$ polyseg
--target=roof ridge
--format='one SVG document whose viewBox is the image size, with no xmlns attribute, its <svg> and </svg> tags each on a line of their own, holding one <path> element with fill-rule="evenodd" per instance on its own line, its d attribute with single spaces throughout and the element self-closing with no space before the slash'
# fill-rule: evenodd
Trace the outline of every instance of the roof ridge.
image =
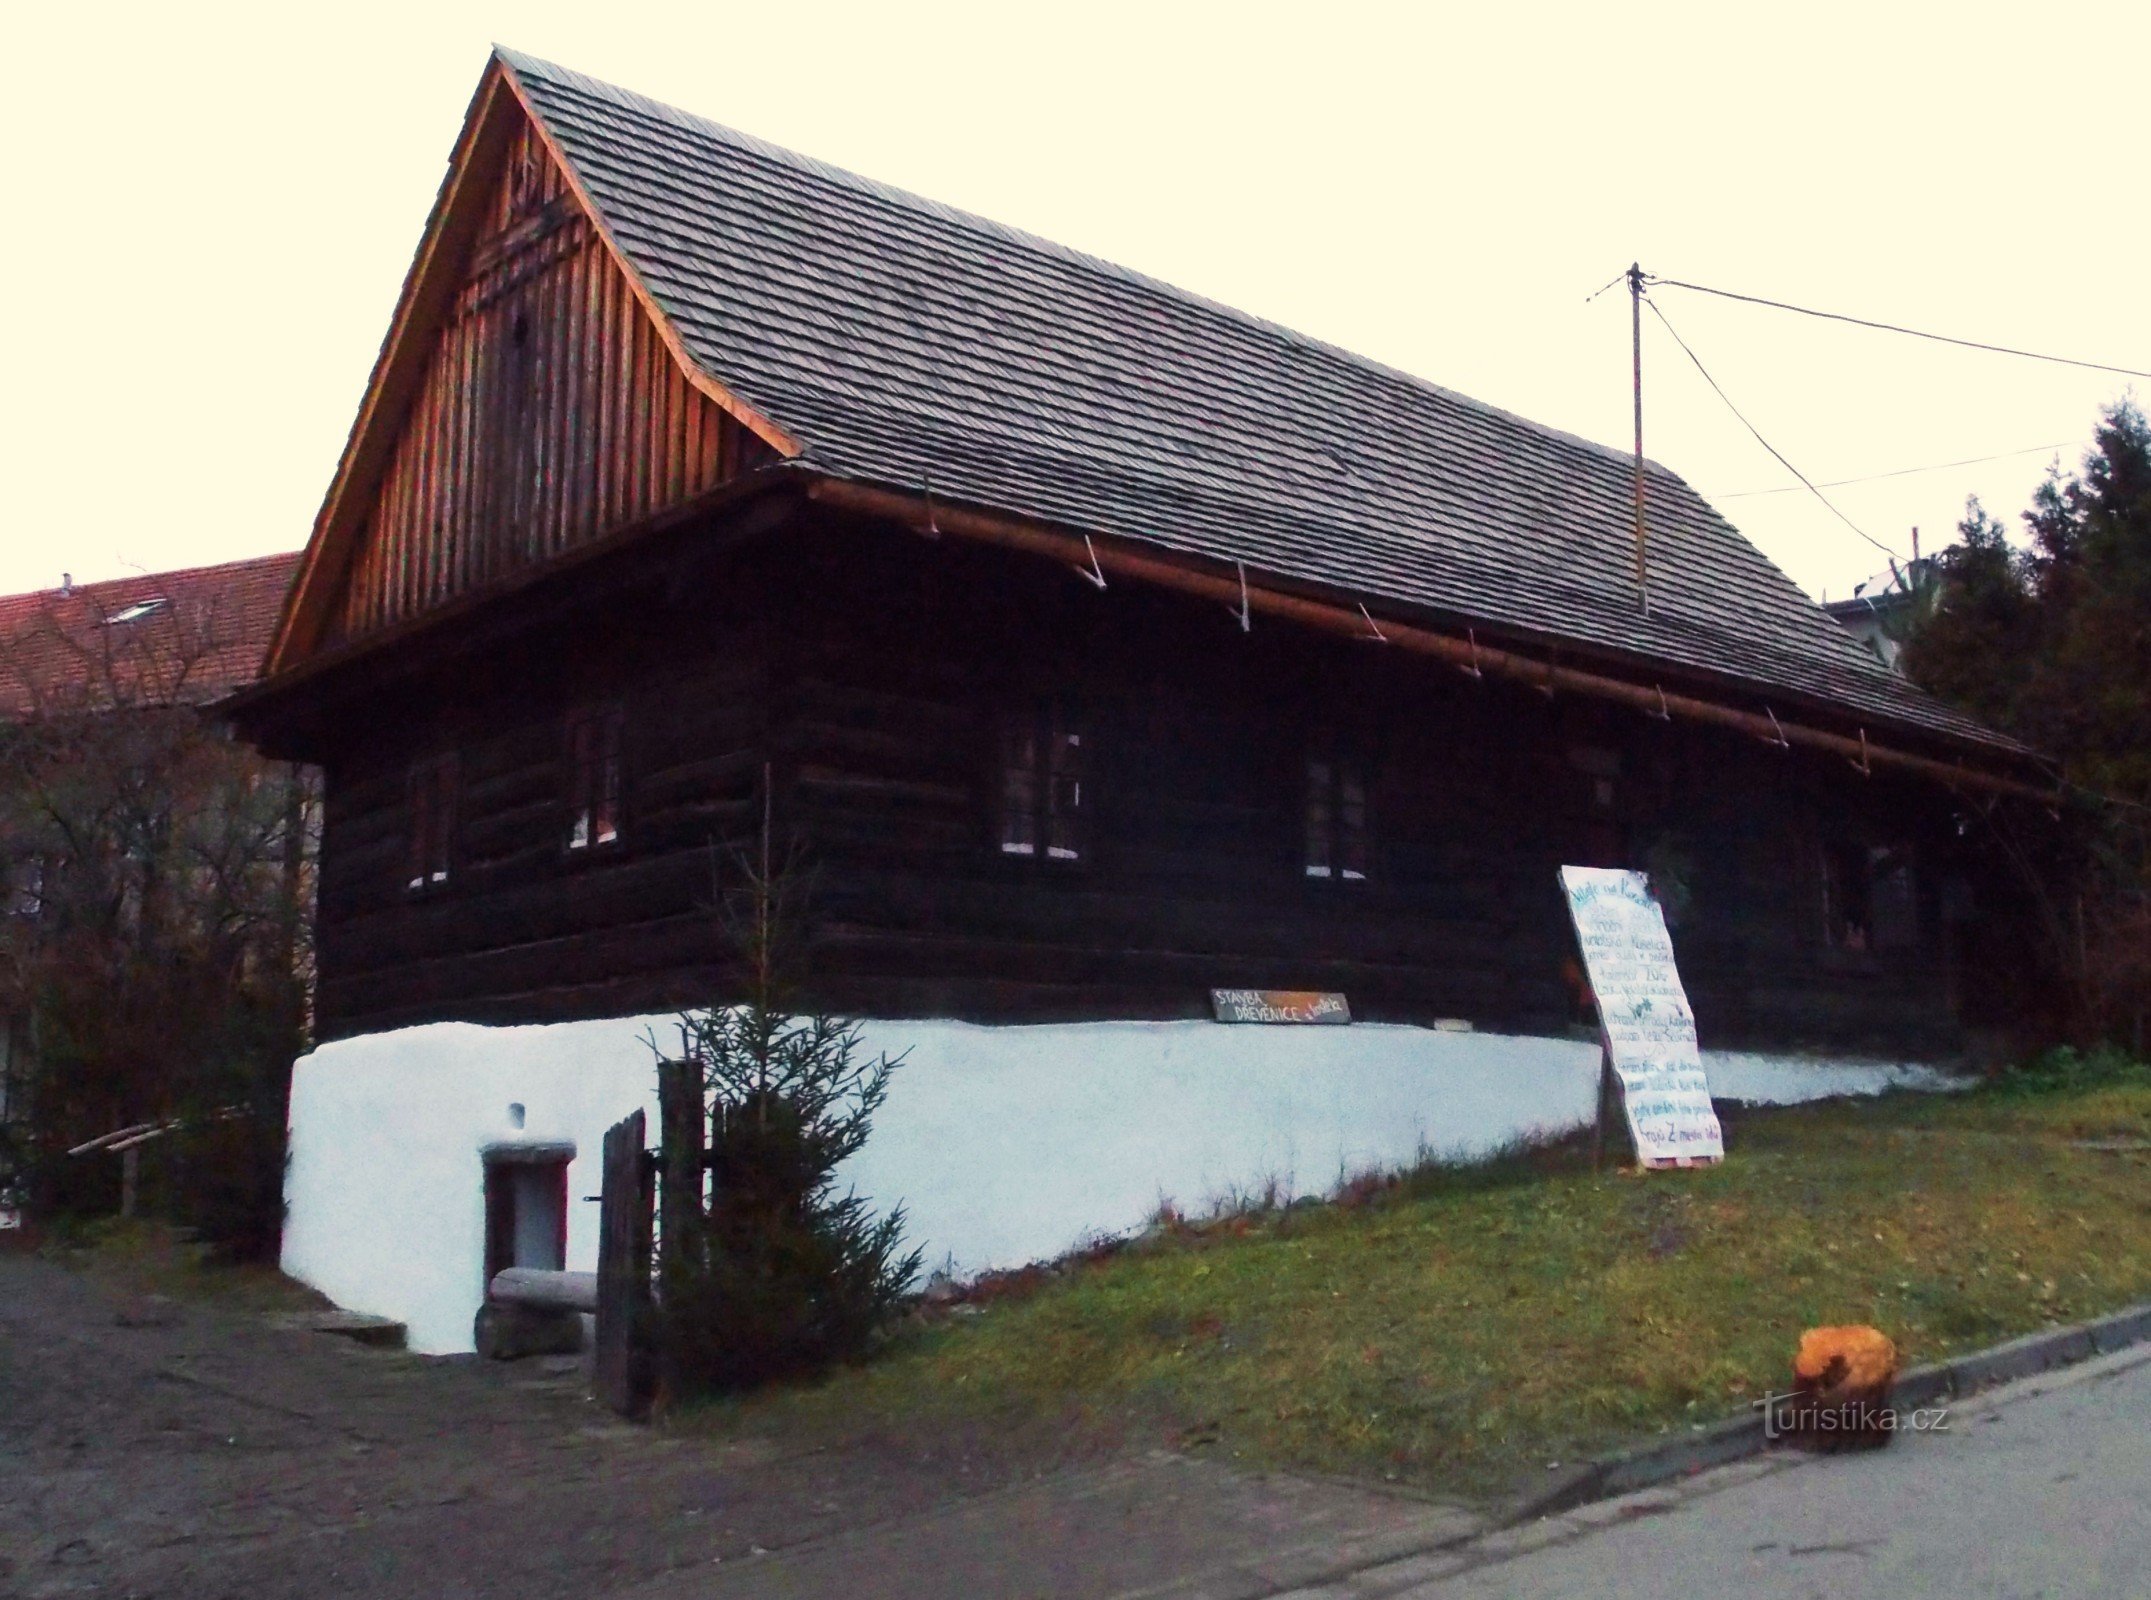
<svg viewBox="0 0 2151 1600">
<path fill-rule="evenodd" d="M 49 596 L 67 598 L 121 585 L 142 583 L 169 578 L 190 578 L 208 573 L 229 572 L 252 566 L 264 566 L 279 562 L 297 563 L 304 551 L 296 549 L 222 562 L 205 563 L 184 567 L 149 571 L 117 577 L 75 582 L 66 587 L 56 585 L 37 589 L 0 594 L 0 604 Z"/>
<path fill-rule="evenodd" d="M 1402 368 L 1115 261 L 800 152 L 653 97 L 496 43 L 492 53 L 519 75 L 530 74 L 606 98 L 762 158 L 852 190 L 883 203 L 924 211 L 941 219 L 1115 278 L 1130 286 L 1275 337 L 1385 379 L 1446 399 L 1552 440 L 1575 446 L 1625 465 L 1633 460 L 1632 453 L 1554 426 L 1446 386 Z M 1647 456 L 1646 468 L 1684 486 L 1687 480 L 1673 469 Z"/>
</svg>

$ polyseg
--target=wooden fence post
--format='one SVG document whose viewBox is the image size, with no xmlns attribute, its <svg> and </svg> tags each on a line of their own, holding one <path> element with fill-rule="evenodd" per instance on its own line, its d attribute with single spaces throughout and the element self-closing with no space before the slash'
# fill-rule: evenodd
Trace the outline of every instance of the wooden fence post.
<svg viewBox="0 0 2151 1600">
<path fill-rule="evenodd" d="M 646 1151 L 646 1119 L 639 1110 L 610 1129 L 604 1137 L 594 1374 L 597 1396 L 614 1411 L 629 1417 L 646 1416 L 653 1393 L 651 1274 L 654 1172 Z"/>
<path fill-rule="evenodd" d="M 1593 1154 L 1593 1170 L 1603 1170 L 1610 1140 L 1616 1136 L 1615 1125 L 1621 1114 L 1620 1085 L 1613 1065 L 1610 1044 L 1602 1043 L 1601 1067 L 1598 1084 L 1597 1109 Z"/>
<path fill-rule="evenodd" d="M 663 1303 L 676 1308 L 689 1304 L 703 1261 L 705 1226 L 705 1105 L 700 1062 L 691 1059 L 661 1061 L 657 1070 L 660 1124 L 659 1274 Z M 676 1342 L 657 1330 L 659 1390 L 670 1399 L 685 1391 L 685 1375 L 678 1369 Z"/>
</svg>

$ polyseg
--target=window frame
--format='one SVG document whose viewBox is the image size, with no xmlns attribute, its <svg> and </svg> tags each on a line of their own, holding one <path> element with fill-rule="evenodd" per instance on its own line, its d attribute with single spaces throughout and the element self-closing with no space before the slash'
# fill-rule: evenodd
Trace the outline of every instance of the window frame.
<svg viewBox="0 0 2151 1600">
<path fill-rule="evenodd" d="M 994 727 L 991 836 L 997 856 L 1012 863 L 1038 863 L 1050 870 L 1076 870 L 1091 860 L 1093 845 L 1091 820 L 1095 807 L 1095 740 L 1088 717 L 1062 702 L 1051 703 L 1002 711 Z"/>
<path fill-rule="evenodd" d="M 406 858 L 404 864 L 405 892 L 413 896 L 442 892 L 456 877 L 461 800 L 460 759 L 456 752 L 445 752 L 414 761 L 407 775 L 406 797 L 410 812 Z"/>
<path fill-rule="evenodd" d="M 576 1153 L 572 1145 L 543 1143 L 522 1147 L 507 1144 L 482 1150 L 484 1262 L 483 1292 L 489 1292 L 493 1278 L 508 1267 L 537 1265 L 542 1270 L 565 1270 L 569 1221 L 569 1172 Z M 521 1263 L 515 1260 L 520 1234 L 520 1201 L 526 1192 L 542 1206 L 552 1246 L 548 1263 Z"/>
<path fill-rule="evenodd" d="M 1870 844 L 1867 851 L 1870 949 L 1886 956 L 1918 951 L 1924 944 L 1920 910 L 1918 852 L 1909 844 Z M 1892 877 L 1900 880 L 1896 887 L 1884 888 Z M 1886 897 L 1898 903 L 1893 907 L 1885 906 Z"/>
<path fill-rule="evenodd" d="M 1564 864 L 1632 871 L 1639 866 L 1633 813 L 1629 803 L 1636 781 L 1619 746 L 1584 739 L 1568 744 L 1562 762 L 1566 785 L 1575 798 L 1567 803 L 1572 808 L 1563 822 Z"/>
<path fill-rule="evenodd" d="M 1372 782 L 1369 775 L 1370 763 L 1359 749 L 1346 746 L 1327 745 L 1308 748 L 1302 759 L 1299 840 L 1300 879 L 1309 884 L 1365 885 L 1374 879 Z"/>
<path fill-rule="evenodd" d="M 567 715 L 563 731 L 564 795 L 567 817 L 561 840 L 564 853 L 579 860 L 619 851 L 626 837 L 627 764 L 625 703 L 618 701 L 604 701 L 578 707 Z"/>
<path fill-rule="evenodd" d="M 1916 851 L 1909 844 L 1878 844 L 1867 838 L 1836 836 L 1821 841 L 1823 926 L 1826 947 L 1846 955 L 1871 959 L 1915 952 L 1923 947 Z M 1893 919 L 1881 906 L 1884 879 L 1901 878 L 1901 886 L 1890 892 L 1900 901 Z"/>
</svg>

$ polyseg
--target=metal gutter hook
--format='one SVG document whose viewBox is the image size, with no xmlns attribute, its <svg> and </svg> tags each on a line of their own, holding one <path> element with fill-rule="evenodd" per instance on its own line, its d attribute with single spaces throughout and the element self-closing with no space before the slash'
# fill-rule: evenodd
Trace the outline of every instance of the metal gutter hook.
<svg viewBox="0 0 2151 1600">
<path fill-rule="evenodd" d="M 1545 681 L 1533 686 L 1550 701 L 1556 697 L 1556 675 L 1558 671 L 1557 656 L 1550 655 L 1547 664 Z"/>
<path fill-rule="evenodd" d="M 1389 641 L 1369 612 L 1364 602 L 1360 602 L 1359 608 L 1369 630 L 1368 637 L 1375 642 L 1388 643 Z"/>
<path fill-rule="evenodd" d="M 1646 711 L 1646 717 L 1669 724 L 1672 720 L 1662 685 L 1654 685 L 1658 698 L 1659 708 L 1656 712 Z"/>
<path fill-rule="evenodd" d="M 1106 577 L 1103 573 L 1090 535 L 1086 533 L 1084 539 L 1086 550 L 1090 558 L 1090 566 L 1088 570 L 1077 568 L 1077 574 L 1103 592 L 1108 586 Z"/>
<path fill-rule="evenodd" d="M 1471 659 L 1468 665 L 1460 664 L 1459 670 L 1473 679 L 1483 679 L 1483 670 L 1479 664 L 1479 648 L 1476 641 L 1475 630 L 1467 628 L 1467 637 L 1471 652 Z"/>
<path fill-rule="evenodd" d="M 922 536 L 938 541 L 942 536 L 942 532 L 939 528 L 935 516 L 930 473 L 922 473 L 922 492 L 926 511 L 927 523 Z"/>
<path fill-rule="evenodd" d="M 1235 563 L 1239 581 L 1240 593 L 1240 603 L 1237 614 L 1242 633 L 1251 632 L 1248 586 L 1243 562 L 1237 559 Z"/>
<path fill-rule="evenodd" d="M 1775 738 L 1763 741 L 1772 744 L 1778 748 L 1787 750 L 1791 748 L 1789 740 L 1785 737 L 1781 725 L 1776 717 L 1772 708 L 1766 705 L 1765 710 L 1773 729 Z"/>
<path fill-rule="evenodd" d="M 1849 763 L 1864 777 L 1872 777 L 1872 773 L 1867 736 L 1863 725 L 1859 731 L 1861 753 L 1859 761 Z"/>
</svg>

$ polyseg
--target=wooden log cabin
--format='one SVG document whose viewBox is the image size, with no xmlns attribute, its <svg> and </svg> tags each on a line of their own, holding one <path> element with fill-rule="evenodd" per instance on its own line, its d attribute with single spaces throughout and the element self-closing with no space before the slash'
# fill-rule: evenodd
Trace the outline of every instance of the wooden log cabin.
<svg viewBox="0 0 2151 1600">
<path fill-rule="evenodd" d="M 1978 965 L 2007 897 L 1973 846 L 1969 812 L 2037 797 L 2031 755 L 1886 671 L 1670 470 L 1648 467 L 1640 574 L 1628 458 L 1114 266 L 825 166 L 565 70 L 503 51 L 487 65 L 260 683 L 232 708 L 264 750 L 323 768 L 317 1076 L 365 1040 L 408 1056 L 450 1026 L 465 1042 L 658 1013 L 738 992 L 713 887 L 765 826 L 812 861 L 810 1001 L 897 1025 L 906 1019 L 1204 1027 L 1215 987 L 1339 991 L 1357 1019 L 1560 1040 L 1586 1025 L 1555 869 L 1564 862 L 1650 869 L 1669 908 L 1706 1047 L 1950 1052 L 1993 989 Z M 294 1099 L 295 1226 L 307 1152 Z"/>
</svg>

